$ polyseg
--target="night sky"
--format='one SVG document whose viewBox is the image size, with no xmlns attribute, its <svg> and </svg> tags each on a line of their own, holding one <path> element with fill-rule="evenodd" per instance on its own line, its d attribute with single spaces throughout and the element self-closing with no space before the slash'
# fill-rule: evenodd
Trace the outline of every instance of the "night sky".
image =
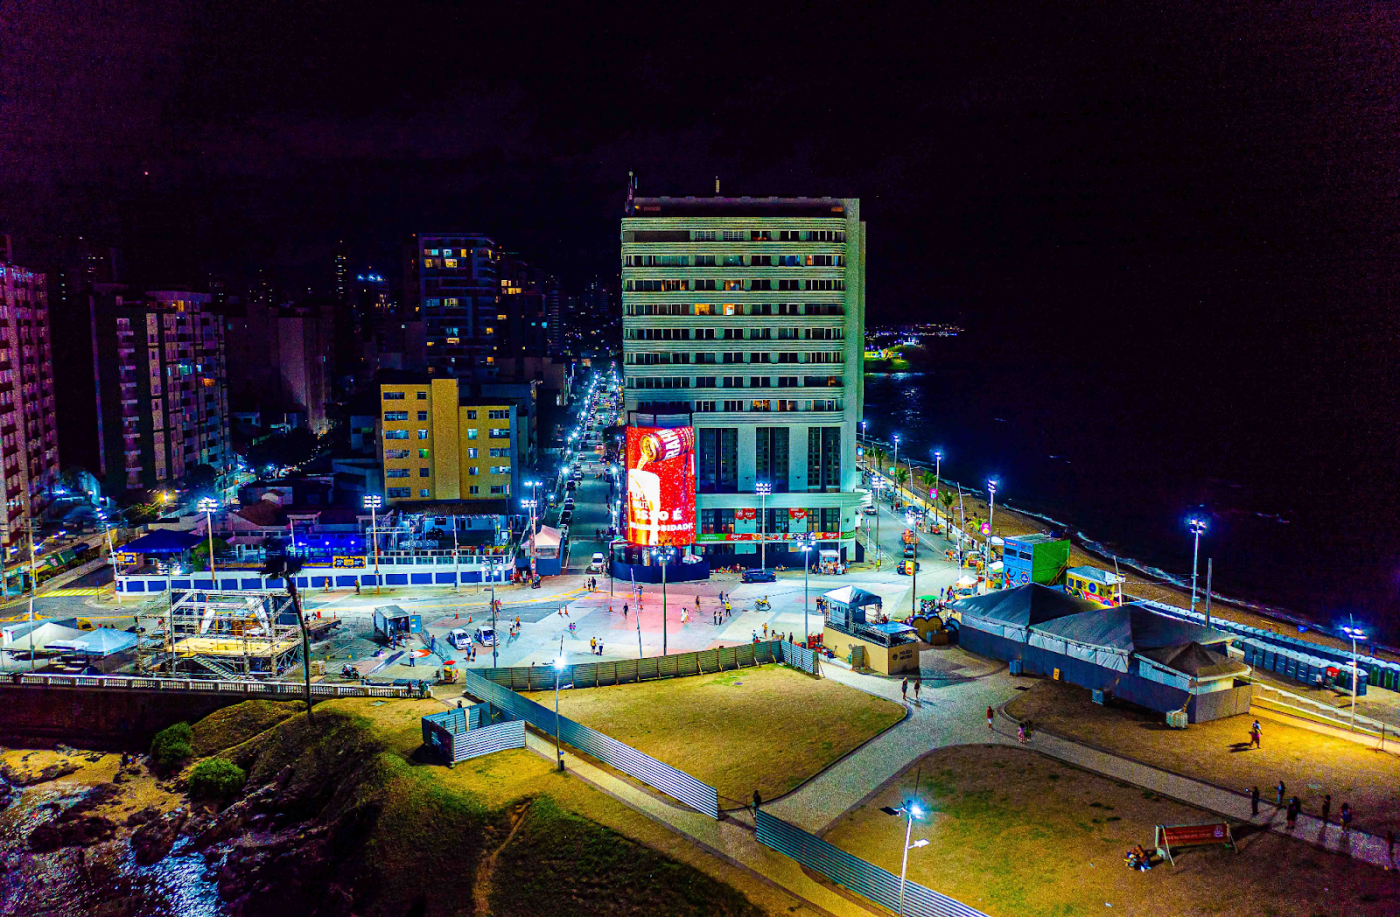
<svg viewBox="0 0 1400 917">
<path fill-rule="evenodd" d="M 395 274 L 405 233 L 444 228 L 486 231 L 573 285 L 616 273 L 618 220 L 628 169 L 637 171 L 643 194 L 710 194 L 718 174 L 726 194 L 859 196 L 869 227 L 869 321 L 911 317 L 962 320 L 997 378 L 1036 384 L 1037 397 L 1141 415 L 1141 426 L 1194 444 L 1227 474 L 1260 473 L 1303 504 L 1322 505 L 1338 531 L 1379 533 L 1357 541 L 1359 575 L 1393 598 L 1396 542 L 1397 148 L 1400 19 L 1391 4 L 1250 2 L 1211 6 L 1190 3 L 685 5 L 554 7 L 396 2 L 166 4 L 12 3 L 0 8 L 0 228 L 14 235 L 18 260 L 39 267 L 77 233 L 119 245 L 150 279 L 192 280 L 211 268 L 242 277 L 258 267 L 325 288 L 335 239 L 345 237 L 354 256 Z"/>
</svg>

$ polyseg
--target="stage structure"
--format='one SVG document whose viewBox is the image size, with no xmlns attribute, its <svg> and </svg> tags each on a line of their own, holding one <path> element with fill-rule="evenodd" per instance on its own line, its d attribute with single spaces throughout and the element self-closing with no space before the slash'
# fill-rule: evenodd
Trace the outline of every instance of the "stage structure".
<svg viewBox="0 0 1400 917">
<path fill-rule="evenodd" d="M 165 619 L 163 652 L 149 662 L 170 675 L 182 674 L 232 681 L 275 679 L 301 666 L 302 637 L 290 595 L 191 591 L 170 593 Z"/>
</svg>

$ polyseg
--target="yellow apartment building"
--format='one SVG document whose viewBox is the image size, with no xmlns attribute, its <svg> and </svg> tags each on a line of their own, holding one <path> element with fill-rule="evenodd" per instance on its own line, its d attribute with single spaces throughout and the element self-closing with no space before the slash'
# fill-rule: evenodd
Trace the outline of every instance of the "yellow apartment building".
<svg viewBox="0 0 1400 917">
<path fill-rule="evenodd" d="M 416 383 L 382 384 L 379 440 L 387 503 L 411 509 L 411 504 L 450 501 L 502 501 L 518 493 L 521 427 L 515 405 L 499 399 L 470 398 L 455 378 L 442 378 Z"/>
</svg>

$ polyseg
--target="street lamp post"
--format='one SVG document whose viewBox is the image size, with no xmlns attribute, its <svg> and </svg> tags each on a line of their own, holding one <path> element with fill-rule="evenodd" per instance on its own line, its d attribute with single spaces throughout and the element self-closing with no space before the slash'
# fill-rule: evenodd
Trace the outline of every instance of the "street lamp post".
<svg viewBox="0 0 1400 917">
<path fill-rule="evenodd" d="M 760 482 L 755 485 L 757 494 L 761 497 L 762 510 L 761 508 L 762 517 L 760 523 L 761 568 L 766 570 L 766 498 L 771 492 L 771 484 L 764 482 Z"/>
<path fill-rule="evenodd" d="M 1190 609 L 1194 614 L 1197 602 L 1197 588 L 1199 544 L 1201 534 L 1208 528 L 1205 520 L 1199 517 L 1192 517 L 1188 523 L 1194 537 L 1192 585 Z"/>
<path fill-rule="evenodd" d="M 874 506 L 876 510 L 875 536 L 876 562 L 879 562 L 881 554 L 881 546 L 879 534 L 880 524 L 880 499 L 884 484 L 884 479 L 878 475 L 872 478 L 871 486 L 875 493 Z"/>
<path fill-rule="evenodd" d="M 206 518 L 209 549 L 209 565 L 211 576 L 211 590 L 217 590 L 217 584 L 214 555 L 214 544 L 212 528 L 212 513 L 218 506 L 218 501 L 212 498 L 206 497 L 198 501 L 198 509 L 206 514 Z"/>
<path fill-rule="evenodd" d="M 652 548 L 652 557 L 657 560 L 661 566 L 663 593 L 663 612 L 662 616 L 663 632 L 663 656 L 667 654 L 667 565 L 674 555 L 674 551 L 670 548 L 660 549 Z"/>
<path fill-rule="evenodd" d="M 377 535 L 377 524 L 376 511 L 382 504 L 382 498 L 377 495 L 366 495 L 363 499 L 363 505 L 371 510 L 372 523 L 371 530 L 376 581 L 376 595 L 381 594 L 380 584 L 381 580 L 379 550 Z"/>
<path fill-rule="evenodd" d="M 996 479 L 988 479 L 989 507 L 988 532 L 984 545 L 985 571 L 988 577 L 990 576 L 991 550 L 991 540 L 994 535 L 994 519 L 995 497 L 998 483 Z"/>
<path fill-rule="evenodd" d="M 104 527 L 104 533 L 106 538 L 114 580 L 114 592 L 118 605 L 122 604 L 122 597 L 121 592 L 118 588 L 118 582 L 119 566 L 115 554 L 110 522 L 107 520 L 106 513 L 99 511 L 98 516 Z"/>
<path fill-rule="evenodd" d="M 928 846 L 928 840 L 924 839 L 912 840 L 912 824 L 914 820 L 922 819 L 924 813 L 917 801 L 910 800 L 898 809 L 887 807 L 882 808 L 885 813 L 894 816 L 902 816 L 906 818 L 906 834 L 902 847 L 902 863 L 901 868 L 898 913 L 900 917 L 904 917 L 904 910 L 907 875 L 908 851 Z"/>
<path fill-rule="evenodd" d="M 1354 625 L 1344 626 L 1342 629 L 1350 639 L 1352 644 L 1352 695 L 1350 713 L 1350 728 L 1353 732 L 1355 728 L 1355 709 L 1358 686 L 1358 654 L 1357 645 L 1359 640 L 1365 640 L 1367 636 L 1364 629 L 1355 627 Z"/>
<path fill-rule="evenodd" d="M 935 502 L 935 521 L 937 516 L 937 509 L 936 505 L 937 499 L 941 491 L 941 462 L 942 454 L 941 450 L 935 450 L 934 455 L 936 462 L 935 479 L 935 492 L 934 496 Z"/>
<path fill-rule="evenodd" d="M 559 704 L 560 678 L 566 663 L 561 638 L 561 642 L 559 654 L 553 662 L 556 673 L 555 733 L 556 745 L 556 756 L 557 768 L 561 773 L 564 769 L 560 739 Z"/>
<path fill-rule="evenodd" d="M 537 504 L 536 500 L 531 499 L 521 501 L 522 508 L 527 508 L 530 512 L 530 542 L 529 549 L 530 565 L 532 584 L 536 571 L 535 525 L 536 523 L 535 511 Z"/>
<path fill-rule="evenodd" d="M 898 433 L 893 434 L 894 455 L 893 457 L 894 461 L 893 467 L 897 470 L 898 466 L 898 452 L 900 441 L 900 437 Z"/>
<path fill-rule="evenodd" d="M 804 555 L 804 616 L 803 639 L 802 645 L 806 647 L 809 641 L 810 635 L 808 621 L 809 593 L 810 557 L 811 552 L 815 546 L 815 540 L 808 538 L 798 542 L 798 546 Z"/>
</svg>

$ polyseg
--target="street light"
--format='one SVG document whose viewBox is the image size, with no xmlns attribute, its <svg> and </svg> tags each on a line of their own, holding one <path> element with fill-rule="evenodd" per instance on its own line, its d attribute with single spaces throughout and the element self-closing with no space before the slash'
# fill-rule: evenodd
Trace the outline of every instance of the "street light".
<svg viewBox="0 0 1400 917">
<path fill-rule="evenodd" d="M 894 456 L 894 467 L 897 472 L 898 466 L 898 452 L 900 440 L 899 433 L 893 434 Z"/>
<path fill-rule="evenodd" d="M 936 462 L 936 467 L 935 476 L 936 480 L 935 485 L 934 499 L 937 500 L 938 494 L 941 489 L 941 461 L 943 454 L 941 450 L 936 450 L 933 452 Z M 937 509 L 935 505 L 935 521 L 937 517 Z"/>
<path fill-rule="evenodd" d="M 97 515 L 103 526 L 109 553 L 109 557 L 112 567 L 114 579 L 114 592 L 118 605 L 122 604 L 122 596 L 118 580 L 119 568 L 114 548 L 110 525 L 105 512 L 99 511 Z"/>
<path fill-rule="evenodd" d="M 1358 685 L 1357 681 L 1358 675 L 1358 659 L 1357 642 L 1367 640 L 1367 635 L 1364 629 L 1356 627 L 1352 625 L 1342 627 L 1343 632 L 1350 638 L 1352 645 L 1352 697 L 1350 717 L 1350 727 L 1353 732 L 1355 728 L 1355 708 Z"/>
<path fill-rule="evenodd" d="M 772 490 L 771 484 L 764 482 L 760 482 L 755 485 L 757 494 L 761 497 L 762 511 L 762 516 L 760 524 L 761 568 L 766 570 L 766 499 Z"/>
<path fill-rule="evenodd" d="M 928 845 L 929 841 L 925 839 L 911 840 L 913 820 L 921 820 L 925 813 L 917 801 L 910 800 L 898 809 L 886 806 L 881 808 L 885 813 L 892 816 L 903 816 L 907 819 L 906 834 L 902 850 L 902 859 L 898 913 L 900 917 L 904 917 L 904 909 L 908 855 L 909 850 L 921 848 Z"/>
<path fill-rule="evenodd" d="M 560 678 L 566 663 L 561 637 L 561 642 L 559 654 L 552 662 L 556 672 L 555 732 L 556 746 L 556 759 L 558 771 L 562 772 L 564 767 L 560 742 L 559 699 L 560 683 Z"/>
<path fill-rule="evenodd" d="M 363 505 L 371 510 L 372 521 L 371 534 L 375 566 L 376 584 L 376 595 L 380 595 L 380 584 L 381 578 L 380 573 L 379 550 L 377 538 L 377 530 L 376 511 L 382 504 L 382 498 L 377 495 L 366 495 L 363 499 Z"/>
<path fill-rule="evenodd" d="M 876 524 L 875 538 L 876 556 L 876 562 L 879 563 L 881 552 L 881 545 L 879 537 L 880 517 L 880 499 L 881 493 L 884 487 L 884 479 L 878 475 L 872 478 L 871 485 L 875 493 L 874 501 Z"/>
<path fill-rule="evenodd" d="M 797 546 L 804 555 L 804 609 L 803 646 L 807 646 L 810 635 L 808 621 L 809 591 L 810 555 L 816 544 L 815 540 L 809 537 L 798 541 Z"/>
<path fill-rule="evenodd" d="M 198 510 L 205 513 L 208 531 L 209 553 L 209 564 L 211 576 L 212 589 L 217 590 L 217 583 L 215 567 L 212 525 L 212 512 L 219 507 L 218 501 L 212 498 L 206 497 L 199 500 L 197 505 Z"/>
<path fill-rule="evenodd" d="M 520 501 L 523 508 L 527 508 L 530 512 L 530 566 L 532 583 L 535 573 L 535 510 L 537 505 L 537 501 L 533 499 L 529 499 Z"/>
<path fill-rule="evenodd" d="M 667 654 L 667 566 L 675 554 L 674 548 L 668 548 L 661 549 L 653 548 L 651 552 L 653 559 L 657 559 L 661 566 L 663 593 L 663 613 L 662 617 L 663 629 L 663 656 Z"/>
<path fill-rule="evenodd" d="M 1194 537 L 1192 585 L 1190 610 L 1194 613 L 1197 601 L 1198 559 L 1200 535 L 1207 530 L 1207 524 L 1205 520 L 1199 517 L 1193 517 L 1187 522 Z"/>
<path fill-rule="evenodd" d="M 994 517 L 995 497 L 997 490 L 998 482 L 994 478 L 988 480 L 989 506 L 988 533 L 984 546 L 985 570 L 990 583 L 991 540 L 994 535 Z"/>
</svg>

